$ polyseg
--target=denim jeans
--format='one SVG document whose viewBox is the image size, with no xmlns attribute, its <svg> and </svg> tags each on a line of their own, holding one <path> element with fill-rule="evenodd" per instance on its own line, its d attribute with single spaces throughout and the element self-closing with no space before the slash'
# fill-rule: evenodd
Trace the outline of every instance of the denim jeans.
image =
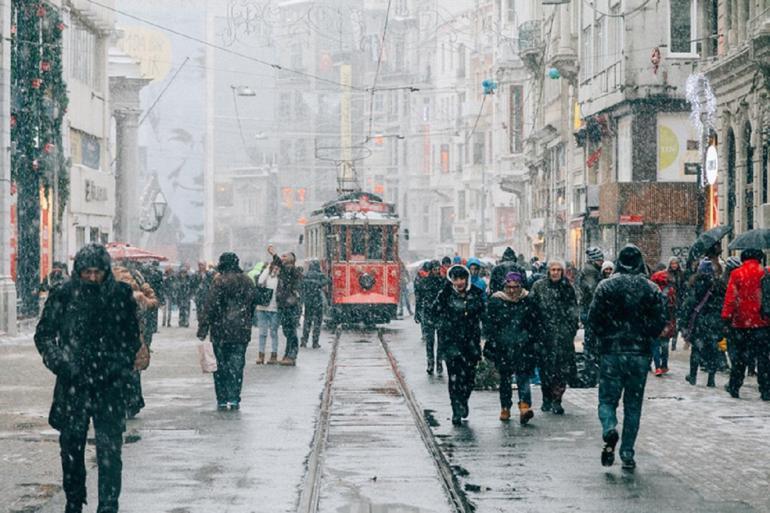
<svg viewBox="0 0 770 513">
<path fill-rule="evenodd" d="M 661 338 L 655 340 L 652 345 L 653 359 L 656 369 L 668 368 L 669 348 L 669 338 Z"/>
<path fill-rule="evenodd" d="M 243 374 L 247 344 L 237 343 L 228 344 L 224 343 L 214 343 L 213 347 L 217 363 L 217 371 L 213 373 L 217 403 L 240 403 L 243 378 Z"/>
<path fill-rule="evenodd" d="M 513 404 L 512 399 L 512 391 L 511 387 L 512 379 L 512 373 L 508 372 L 504 370 L 498 369 L 500 376 L 500 383 L 499 392 L 501 408 L 511 408 Z M 523 402 L 530 406 L 532 405 L 532 399 L 529 374 L 520 374 L 518 372 L 515 376 L 519 402 Z"/>
<path fill-rule="evenodd" d="M 625 354 L 608 354 L 601 357 L 601 362 L 598 395 L 599 399 L 598 415 L 601 422 L 604 435 L 617 427 L 617 421 L 616 411 L 621 397 L 623 397 L 624 416 L 620 452 L 621 459 L 629 459 L 634 457 L 634 446 L 640 424 L 642 407 L 648 370 L 650 365 L 650 357 L 645 355 Z"/>
<path fill-rule="evenodd" d="M 277 312 L 264 311 L 258 310 L 257 314 L 259 330 L 259 344 L 258 349 L 260 353 L 265 353 L 267 337 L 269 331 L 271 338 L 271 352 L 276 353 L 278 352 L 278 336 L 279 318 Z"/>
</svg>

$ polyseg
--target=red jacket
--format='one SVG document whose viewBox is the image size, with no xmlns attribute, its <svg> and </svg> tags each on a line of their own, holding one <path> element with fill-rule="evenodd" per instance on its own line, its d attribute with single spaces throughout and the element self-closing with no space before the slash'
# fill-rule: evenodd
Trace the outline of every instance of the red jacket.
<svg viewBox="0 0 770 513">
<path fill-rule="evenodd" d="M 669 278 L 667 270 L 664 270 L 653 273 L 650 279 L 657 285 L 663 294 L 667 297 L 668 301 L 667 317 L 668 321 L 665 327 L 661 333 L 659 338 L 670 338 L 676 335 L 676 290 L 673 284 L 669 284 Z"/>
<path fill-rule="evenodd" d="M 764 270 L 759 262 L 755 260 L 748 260 L 731 273 L 727 289 L 721 316 L 725 320 L 730 320 L 733 328 L 758 328 L 770 326 L 770 319 L 763 318 L 760 313 L 761 293 L 760 282 L 764 274 Z"/>
</svg>

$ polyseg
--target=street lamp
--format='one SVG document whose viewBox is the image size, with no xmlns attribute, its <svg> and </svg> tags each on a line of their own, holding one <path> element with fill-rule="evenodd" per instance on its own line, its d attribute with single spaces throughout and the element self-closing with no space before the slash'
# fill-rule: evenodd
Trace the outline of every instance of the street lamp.
<svg viewBox="0 0 770 513">
<path fill-rule="evenodd" d="M 155 221 L 153 225 L 140 224 L 140 229 L 147 232 L 154 232 L 158 230 L 167 210 L 167 201 L 161 190 L 159 191 L 151 205 Z"/>
</svg>

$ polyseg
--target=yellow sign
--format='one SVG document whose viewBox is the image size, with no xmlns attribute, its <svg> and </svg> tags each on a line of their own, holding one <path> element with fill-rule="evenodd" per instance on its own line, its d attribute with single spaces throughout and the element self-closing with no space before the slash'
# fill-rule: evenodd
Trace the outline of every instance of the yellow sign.
<svg viewBox="0 0 770 513">
<path fill-rule="evenodd" d="M 664 125 L 659 125 L 658 146 L 658 170 L 664 170 L 676 162 L 679 154 L 680 144 L 676 133 L 670 128 Z"/>
<path fill-rule="evenodd" d="M 143 27 L 122 27 L 123 35 L 117 42 L 118 49 L 139 61 L 142 77 L 151 80 L 162 80 L 169 72 L 172 62 L 172 48 L 170 40 L 163 32 Z"/>
</svg>

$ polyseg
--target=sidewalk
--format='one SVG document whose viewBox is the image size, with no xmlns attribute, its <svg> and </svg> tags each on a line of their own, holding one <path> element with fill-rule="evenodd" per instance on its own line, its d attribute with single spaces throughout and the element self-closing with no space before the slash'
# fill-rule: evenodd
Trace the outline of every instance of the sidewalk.
<svg viewBox="0 0 770 513">
<path fill-rule="evenodd" d="M 722 390 L 691 386 L 684 382 L 686 364 L 680 361 L 682 351 L 676 351 L 669 376 L 649 379 L 637 451 L 637 471 L 631 474 L 622 472 L 618 463 L 611 470 L 601 466 L 599 460 L 602 445 L 597 414 L 597 389 L 567 390 L 564 403 L 567 414 L 563 417 L 540 413 L 540 387 L 533 387 L 537 414 L 528 426 L 520 427 L 517 417 L 507 425 L 499 422 L 499 393 L 474 391 L 470 401 L 470 417 L 465 428 L 451 427 L 446 378 L 429 378 L 425 372 L 424 350 L 417 325 L 410 319 L 392 325 L 397 331 L 389 336 L 390 345 L 418 401 L 435 422 L 433 430 L 447 457 L 460 476 L 470 500 L 477 504 L 477 513 L 508 510 L 513 507 L 522 512 L 579 511 L 592 512 L 705 512 L 722 513 L 770 510 L 770 498 L 767 493 L 770 470 L 770 424 L 770 406 L 758 400 L 755 382 L 751 379 L 741 393 L 747 399 L 733 400 Z M 717 379 L 721 386 L 727 379 L 721 375 Z"/>
</svg>

